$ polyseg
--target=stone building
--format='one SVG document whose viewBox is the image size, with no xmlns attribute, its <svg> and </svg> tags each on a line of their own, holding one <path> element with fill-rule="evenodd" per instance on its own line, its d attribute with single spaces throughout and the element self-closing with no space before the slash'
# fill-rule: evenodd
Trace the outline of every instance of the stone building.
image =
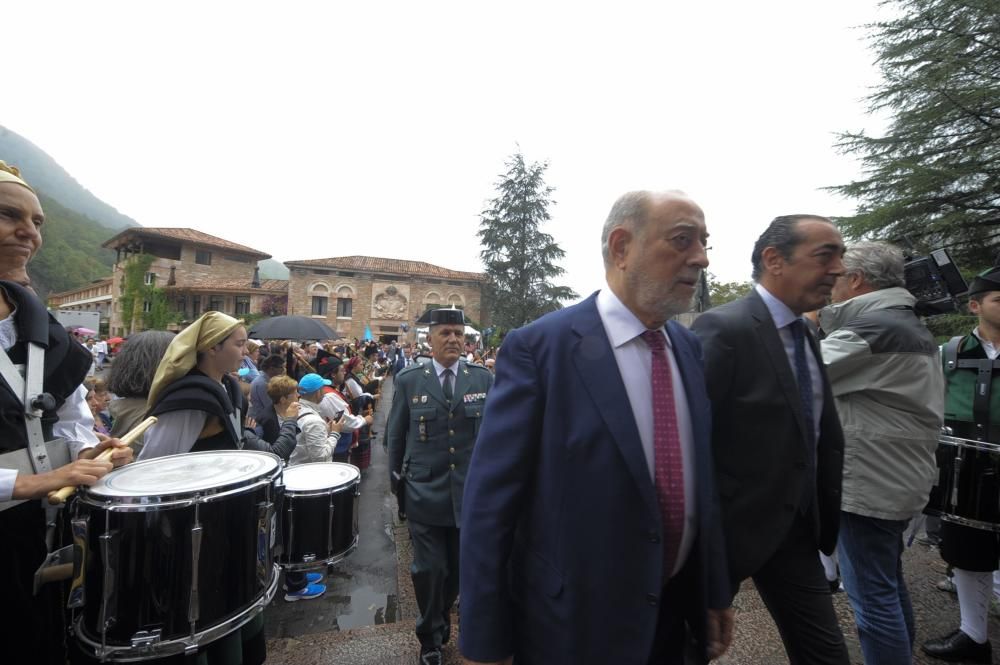
<svg viewBox="0 0 1000 665">
<path fill-rule="evenodd" d="M 321 259 L 286 261 L 290 274 L 288 289 L 288 313 L 315 317 L 324 321 L 341 336 L 362 338 L 367 327 L 375 339 L 415 340 L 415 322 L 427 309 L 452 306 L 460 307 L 477 326 L 489 325 L 482 310 L 483 286 L 487 276 L 482 273 L 457 271 L 418 261 L 362 256 L 347 256 Z"/>
<path fill-rule="evenodd" d="M 266 253 L 189 228 L 151 228 L 137 227 L 123 230 L 102 245 L 117 252 L 111 280 L 112 301 L 110 331 L 114 335 L 124 335 L 141 329 L 141 324 L 134 325 L 122 320 L 121 294 L 124 284 L 124 268 L 130 259 L 141 254 L 152 255 L 153 260 L 143 279 L 146 285 L 162 287 L 175 310 L 181 313 L 183 321 L 173 328 L 179 329 L 205 312 L 213 309 L 238 317 L 260 312 L 267 298 L 283 299 L 289 289 L 287 280 L 260 280 L 257 261 L 270 258 Z M 142 303 L 143 310 L 148 312 L 149 301 Z"/>
<path fill-rule="evenodd" d="M 112 308 L 112 279 L 109 277 L 96 280 L 82 287 L 48 295 L 48 305 L 51 309 L 63 311 L 95 311 L 100 313 L 100 332 L 107 334 Z"/>
</svg>

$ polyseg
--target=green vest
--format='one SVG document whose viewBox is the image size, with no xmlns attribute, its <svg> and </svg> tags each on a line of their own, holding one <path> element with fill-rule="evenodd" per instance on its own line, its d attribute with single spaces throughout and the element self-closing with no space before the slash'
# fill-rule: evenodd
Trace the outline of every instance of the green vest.
<svg viewBox="0 0 1000 665">
<path fill-rule="evenodd" d="M 993 362 L 994 367 L 988 384 L 989 388 L 988 408 L 983 408 L 979 419 L 976 412 L 976 402 L 977 386 L 980 382 L 980 366 L 985 370 L 989 364 L 986 353 L 977 337 L 973 334 L 954 338 L 942 347 L 942 359 L 946 383 L 945 424 L 954 429 L 955 435 L 964 438 L 981 439 L 1000 444 L 1000 359 Z"/>
</svg>

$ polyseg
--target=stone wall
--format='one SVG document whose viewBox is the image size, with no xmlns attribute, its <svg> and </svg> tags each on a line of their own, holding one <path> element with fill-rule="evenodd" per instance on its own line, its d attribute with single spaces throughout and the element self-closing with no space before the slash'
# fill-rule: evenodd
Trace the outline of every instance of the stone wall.
<svg viewBox="0 0 1000 665">
<path fill-rule="evenodd" d="M 415 341 L 414 322 L 432 303 L 444 307 L 454 304 L 463 308 L 469 317 L 484 326 L 489 324 L 482 320 L 481 303 L 481 288 L 479 283 L 428 278 L 415 275 L 409 276 L 365 275 L 358 273 L 348 277 L 335 271 L 293 267 L 290 272 L 289 293 L 289 314 L 312 316 L 313 296 L 327 297 L 327 313 L 316 317 L 344 336 L 362 338 L 367 325 L 376 339 L 382 335 L 395 335 L 404 340 Z M 337 298 L 351 298 L 351 317 L 337 317 Z M 399 326 L 406 322 L 411 329 L 404 334 Z"/>
</svg>

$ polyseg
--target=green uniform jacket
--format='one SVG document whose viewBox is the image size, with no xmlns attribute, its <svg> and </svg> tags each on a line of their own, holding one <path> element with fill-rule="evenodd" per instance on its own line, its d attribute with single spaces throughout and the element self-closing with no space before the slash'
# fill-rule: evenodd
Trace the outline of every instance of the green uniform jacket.
<svg viewBox="0 0 1000 665">
<path fill-rule="evenodd" d="M 482 418 L 486 396 L 493 383 L 493 376 L 486 368 L 460 361 L 455 380 L 452 403 L 449 407 L 432 363 L 414 364 L 396 375 L 391 409 L 388 417 L 387 432 L 390 472 L 399 472 L 405 479 L 405 508 L 408 519 L 428 525 L 457 527 L 460 523 L 463 492 L 466 474 Z"/>
<path fill-rule="evenodd" d="M 975 439 L 978 433 L 976 429 L 973 411 L 977 371 L 971 368 L 960 368 L 948 370 L 946 358 L 944 368 L 946 383 L 945 424 L 953 428 L 956 436 Z M 991 382 L 989 414 L 991 421 L 989 431 L 984 438 L 992 443 L 1000 443 L 1000 371 L 995 370 Z M 977 360 L 987 358 L 986 353 L 977 337 L 971 334 L 962 339 L 957 356 L 959 360 Z"/>
</svg>

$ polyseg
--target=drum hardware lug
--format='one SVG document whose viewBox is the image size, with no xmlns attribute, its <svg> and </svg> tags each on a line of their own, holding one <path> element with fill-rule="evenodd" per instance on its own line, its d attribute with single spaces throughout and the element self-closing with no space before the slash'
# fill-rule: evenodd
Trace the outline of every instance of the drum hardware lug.
<svg viewBox="0 0 1000 665">
<path fill-rule="evenodd" d="M 955 456 L 951 493 L 949 499 L 949 510 L 954 512 L 958 503 L 959 499 L 958 495 L 959 491 L 960 474 L 963 462 L 963 452 L 960 448 Z"/>
<path fill-rule="evenodd" d="M 105 532 L 100 537 L 100 548 L 104 566 L 103 591 L 101 607 L 98 613 L 98 624 L 101 635 L 101 654 L 106 653 L 107 647 L 107 632 L 117 621 L 117 602 L 116 573 L 118 566 L 117 532 L 110 530 L 110 512 L 105 515 Z"/>
<path fill-rule="evenodd" d="M 333 551 L 333 526 L 335 511 L 334 494 L 329 494 L 329 502 L 328 506 L 329 512 L 329 517 L 327 521 L 327 551 L 328 553 Z"/>
<path fill-rule="evenodd" d="M 89 517 L 71 519 L 71 529 L 73 541 L 73 572 L 67 605 L 67 609 L 76 609 L 84 606 L 86 601 L 85 585 L 86 569 L 88 555 Z"/>
<path fill-rule="evenodd" d="M 191 625 L 192 635 L 195 631 L 195 625 L 200 616 L 199 582 L 200 564 L 200 553 L 203 531 L 199 521 L 198 508 L 196 505 L 195 514 L 194 525 L 191 530 L 191 540 L 192 572 L 188 611 L 188 620 Z"/>
<path fill-rule="evenodd" d="M 273 539 L 274 504 L 269 501 L 258 505 L 258 521 L 256 566 L 258 583 L 262 586 L 266 586 L 268 571 L 270 563 L 268 555 Z"/>
<path fill-rule="evenodd" d="M 155 629 L 150 631 L 137 631 L 131 638 L 131 644 L 132 648 L 141 649 L 147 648 L 161 641 L 161 629 Z"/>
</svg>

